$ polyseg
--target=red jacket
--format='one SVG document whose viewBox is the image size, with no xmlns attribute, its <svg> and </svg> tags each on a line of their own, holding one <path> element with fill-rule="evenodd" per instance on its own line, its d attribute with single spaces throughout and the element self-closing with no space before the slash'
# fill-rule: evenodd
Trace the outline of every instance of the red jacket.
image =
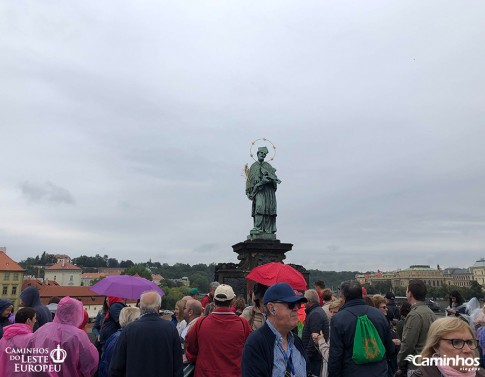
<svg viewBox="0 0 485 377">
<path fill-rule="evenodd" d="M 196 362 L 195 372 L 194 377 L 238 377 L 242 376 L 241 367 L 242 353 L 246 339 L 250 333 L 251 329 L 246 319 L 238 316 L 232 312 L 230 308 L 222 308 L 218 307 L 210 314 L 206 317 L 202 317 L 195 323 L 187 334 L 185 340 L 186 354 L 189 361 Z"/>
<path fill-rule="evenodd" d="M 209 303 L 213 302 L 213 296 L 211 296 L 208 294 L 207 294 L 203 296 L 201 300 L 201 304 L 204 309 Z"/>
</svg>

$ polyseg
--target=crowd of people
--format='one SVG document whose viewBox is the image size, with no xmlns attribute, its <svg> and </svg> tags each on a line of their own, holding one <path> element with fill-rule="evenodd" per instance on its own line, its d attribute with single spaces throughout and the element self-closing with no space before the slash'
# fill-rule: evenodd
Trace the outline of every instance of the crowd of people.
<svg viewBox="0 0 485 377">
<path fill-rule="evenodd" d="M 437 317 L 425 303 L 427 288 L 422 280 L 410 280 L 406 290 L 407 301 L 397 306 L 393 292 L 369 297 L 357 281 L 343 281 L 337 296 L 320 281 L 315 284 L 315 288 L 300 292 L 283 282 L 269 286 L 253 283 L 251 295 L 252 305 L 246 305 L 243 297 L 237 297 L 231 285 L 211 283 L 208 294 L 202 296 L 196 288 L 176 303 L 173 317 L 161 315 L 161 296 L 155 291 L 143 292 L 136 307 L 127 306 L 123 297 L 107 297 L 102 310 L 98 314 L 92 330 L 95 340 L 91 342 L 86 331 L 87 314 L 81 302 L 70 297 L 54 300 L 47 307 L 41 304 L 37 287 L 28 287 L 21 294 L 21 308 L 14 314 L 12 302 L 0 298 L 0 377 L 18 376 L 115 377 L 119 376 L 196 377 L 348 377 L 354 376 L 385 377 L 461 377 L 484 376 L 482 350 L 485 346 L 485 309 L 478 309 L 473 316 L 469 313 L 461 295 L 456 290 L 450 293 L 450 304 L 444 317 Z"/>
</svg>

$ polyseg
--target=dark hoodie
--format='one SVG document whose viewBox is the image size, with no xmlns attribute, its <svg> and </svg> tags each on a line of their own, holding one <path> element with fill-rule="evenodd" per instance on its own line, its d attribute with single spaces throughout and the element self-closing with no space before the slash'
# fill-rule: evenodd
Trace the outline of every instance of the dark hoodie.
<svg viewBox="0 0 485 377">
<path fill-rule="evenodd" d="M 20 296 L 22 302 L 24 307 L 30 307 L 34 309 L 36 313 L 36 322 L 33 329 L 34 332 L 40 327 L 48 322 L 52 322 L 52 317 L 51 313 L 47 307 L 41 304 L 38 288 L 31 286 L 23 290 Z"/>
<path fill-rule="evenodd" d="M 10 325 L 9 318 L 8 316 L 5 317 L 1 315 L 4 311 L 12 305 L 12 303 L 10 300 L 0 299 L 0 338 L 2 338 L 3 332 L 3 327 Z"/>
</svg>

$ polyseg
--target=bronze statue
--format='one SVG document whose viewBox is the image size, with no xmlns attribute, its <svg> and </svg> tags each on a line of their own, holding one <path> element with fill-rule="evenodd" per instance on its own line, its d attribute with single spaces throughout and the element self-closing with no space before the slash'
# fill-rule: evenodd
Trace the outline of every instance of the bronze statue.
<svg viewBox="0 0 485 377">
<path fill-rule="evenodd" d="M 264 161 L 268 151 L 267 147 L 259 147 L 257 154 L 258 160 L 252 164 L 247 172 L 246 195 L 252 202 L 252 216 L 254 219 L 254 226 L 250 233 L 252 236 L 262 234 L 276 234 L 276 229 L 277 203 L 275 193 L 277 189 L 277 184 L 282 183 L 275 174 L 275 170 L 269 163 Z"/>
</svg>

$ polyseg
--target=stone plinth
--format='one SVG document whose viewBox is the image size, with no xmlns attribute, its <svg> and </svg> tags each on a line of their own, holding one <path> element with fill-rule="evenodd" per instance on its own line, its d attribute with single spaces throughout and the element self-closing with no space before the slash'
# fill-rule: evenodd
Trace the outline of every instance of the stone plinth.
<svg viewBox="0 0 485 377">
<path fill-rule="evenodd" d="M 282 243 L 278 240 L 260 239 L 249 239 L 243 242 L 240 242 L 232 246 L 234 252 L 238 254 L 239 264 L 231 263 L 220 263 L 216 265 L 215 274 L 215 280 L 225 284 L 231 285 L 237 295 L 242 294 L 246 297 L 248 296 L 247 288 L 248 286 L 246 276 L 253 268 L 271 262 L 283 262 L 286 257 L 285 253 L 292 250 L 293 244 L 287 243 Z M 308 284 L 309 274 L 304 267 L 297 265 L 291 265 L 296 269 L 302 273 Z"/>
<path fill-rule="evenodd" d="M 271 262 L 282 262 L 286 258 L 285 253 L 291 250 L 294 244 L 286 243 L 282 243 L 278 240 L 270 240 L 256 239 L 254 240 L 248 240 L 236 244 L 232 246 L 234 252 L 238 254 L 238 260 L 240 260 L 239 267 L 249 273 L 254 267 Z"/>
</svg>

